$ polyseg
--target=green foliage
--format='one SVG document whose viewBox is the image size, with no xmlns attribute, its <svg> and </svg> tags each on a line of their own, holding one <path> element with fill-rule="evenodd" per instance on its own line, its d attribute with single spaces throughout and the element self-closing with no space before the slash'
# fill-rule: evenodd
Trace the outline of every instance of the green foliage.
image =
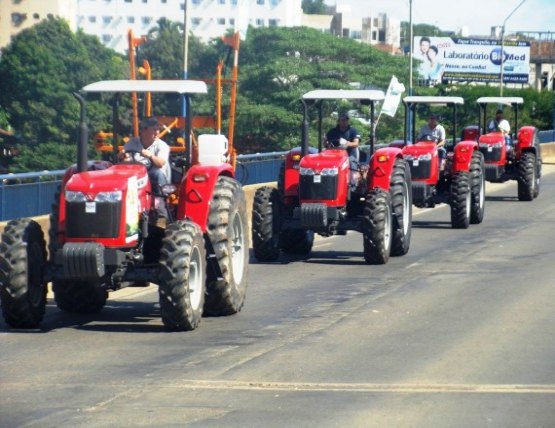
<svg viewBox="0 0 555 428">
<path fill-rule="evenodd" d="M 78 104 L 71 93 L 91 82 L 108 78 L 122 77 L 124 63 L 121 57 L 101 45 L 97 38 L 81 33 L 72 33 L 66 21 L 51 18 L 23 31 L 14 37 L 10 45 L 3 50 L 0 65 L 0 106 L 9 113 L 10 123 L 27 144 L 41 144 L 74 145 L 79 117 Z M 15 164 L 18 169 L 28 169 L 33 162 L 23 154 L 27 151 L 23 148 L 19 159 Z M 43 156 L 41 169 L 53 169 Z M 100 121 L 93 113 L 90 120 L 94 124 Z M 58 154 L 54 159 L 66 159 Z M 69 150 L 65 146 L 60 152 Z M 39 146 L 34 146 L 33 151 L 37 150 Z M 28 159 L 25 164 L 21 159 Z"/>
<path fill-rule="evenodd" d="M 301 4 L 302 9 L 305 14 L 326 14 L 328 9 L 324 2 L 324 0 L 302 0 L 302 6 Z"/>
</svg>

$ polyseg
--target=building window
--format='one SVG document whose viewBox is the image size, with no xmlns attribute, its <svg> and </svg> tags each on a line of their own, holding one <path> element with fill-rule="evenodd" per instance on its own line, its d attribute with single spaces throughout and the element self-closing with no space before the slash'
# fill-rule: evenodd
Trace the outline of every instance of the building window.
<svg viewBox="0 0 555 428">
<path fill-rule="evenodd" d="M 231 5 L 237 5 L 238 1 L 239 0 L 231 0 Z"/>
<path fill-rule="evenodd" d="M 161 0 L 162 5 L 163 4 L 166 4 L 167 2 L 167 0 Z"/>
<path fill-rule="evenodd" d="M 200 25 L 201 19 L 199 18 L 192 18 L 191 21 L 192 25 L 195 26 L 196 26 Z"/>
<path fill-rule="evenodd" d="M 225 5 L 226 1 L 227 0 L 218 0 L 218 3 L 224 5 Z"/>
<path fill-rule="evenodd" d="M 104 24 L 108 24 L 112 22 L 112 17 L 110 16 L 103 16 L 103 18 L 102 19 Z"/>
<path fill-rule="evenodd" d="M 135 23 L 135 17 L 133 16 L 128 16 L 127 18 L 127 22 L 133 24 L 131 23 Z"/>
<path fill-rule="evenodd" d="M 269 19 L 268 22 L 268 26 L 273 27 L 274 27 L 278 26 L 279 20 L 277 19 Z"/>
<path fill-rule="evenodd" d="M 230 18 L 229 21 L 230 26 L 234 26 L 235 24 L 235 20 L 234 18 Z"/>
<path fill-rule="evenodd" d="M 21 13 L 17 13 L 17 12 L 11 14 L 11 19 L 12 23 L 14 26 L 18 26 L 27 18 L 27 14 Z"/>
<path fill-rule="evenodd" d="M 358 40 L 360 40 L 362 37 L 362 35 L 361 31 L 352 31 L 351 34 L 351 38 Z"/>
<path fill-rule="evenodd" d="M 37 20 L 38 19 L 40 19 L 40 15 L 38 13 L 34 13 L 33 16 L 33 18 Z"/>
<path fill-rule="evenodd" d="M 201 3 L 201 0 L 192 0 L 192 4 L 193 4 L 197 5 Z"/>
<path fill-rule="evenodd" d="M 225 18 L 218 18 L 217 20 L 217 24 L 220 25 L 225 25 Z"/>
<path fill-rule="evenodd" d="M 264 26 L 264 19 L 259 19 L 261 18 L 257 19 L 256 20 L 256 25 L 259 26 Z"/>
<path fill-rule="evenodd" d="M 144 17 L 144 15 L 141 19 L 141 21 L 144 25 L 148 25 L 152 20 L 152 18 L 150 17 Z"/>
<path fill-rule="evenodd" d="M 102 37 L 103 44 L 104 43 L 109 43 L 112 39 L 112 35 L 107 34 L 103 34 Z"/>
<path fill-rule="evenodd" d="M 273 6 L 277 6 L 279 4 L 280 0 L 270 0 L 270 5 Z"/>
<path fill-rule="evenodd" d="M 258 5 L 263 5 L 265 4 L 265 0 L 258 0 L 256 1 Z"/>
<path fill-rule="evenodd" d="M 132 0 L 123 0 L 127 3 L 132 3 Z"/>
<path fill-rule="evenodd" d="M 149 1 L 147 0 L 142 0 L 143 3 L 147 3 Z"/>
<path fill-rule="evenodd" d="M 89 22 L 92 23 L 96 23 L 97 19 L 96 20 L 96 16 L 89 16 L 88 19 Z"/>
</svg>

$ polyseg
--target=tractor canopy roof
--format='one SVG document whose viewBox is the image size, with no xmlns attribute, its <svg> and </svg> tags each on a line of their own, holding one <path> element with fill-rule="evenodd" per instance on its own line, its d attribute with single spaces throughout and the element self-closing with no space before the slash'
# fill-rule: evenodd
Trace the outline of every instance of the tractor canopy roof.
<svg viewBox="0 0 555 428">
<path fill-rule="evenodd" d="M 405 104 L 423 104 L 446 105 L 463 105 L 465 100 L 461 97 L 451 96 L 408 96 L 403 99 Z"/>
<path fill-rule="evenodd" d="M 380 101 L 384 100 L 385 96 L 384 92 L 380 90 L 329 90 L 320 89 L 307 92 L 301 97 L 305 100 L 330 100 L 335 99 L 358 100 Z"/>
<path fill-rule="evenodd" d="M 480 97 L 475 101 L 479 104 L 499 104 L 503 105 L 510 106 L 517 104 L 523 104 L 523 97 Z"/>
<path fill-rule="evenodd" d="M 168 93 L 191 94 L 203 94 L 207 93 L 207 87 L 205 82 L 193 80 L 107 80 L 93 83 L 87 85 L 82 88 L 82 92 L 110 92 L 114 93 L 121 92 L 151 92 Z"/>
</svg>

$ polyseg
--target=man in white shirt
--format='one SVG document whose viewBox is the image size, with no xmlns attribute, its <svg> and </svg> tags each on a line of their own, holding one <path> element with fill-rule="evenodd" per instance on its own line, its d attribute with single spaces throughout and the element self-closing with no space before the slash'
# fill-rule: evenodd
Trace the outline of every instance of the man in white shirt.
<svg viewBox="0 0 555 428">
<path fill-rule="evenodd" d="M 497 110 L 495 118 L 488 124 L 488 132 L 494 132 L 498 131 L 502 133 L 505 138 L 506 144 L 508 146 L 512 146 L 510 136 L 510 125 L 508 121 L 504 117 L 503 110 Z"/>
<path fill-rule="evenodd" d="M 427 124 L 421 127 L 417 140 L 418 141 L 423 141 L 427 140 L 436 142 L 438 148 L 438 152 L 441 171 L 444 167 L 444 161 L 446 157 L 446 150 L 444 146 L 445 144 L 446 132 L 443 126 L 437 122 L 437 116 L 434 114 L 430 114 L 429 119 Z"/>
<path fill-rule="evenodd" d="M 154 117 L 149 117 L 144 119 L 140 123 L 140 130 L 139 137 L 135 137 L 125 144 L 124 149 L 126 160 L 133 160 L 142 163 L 147 167 L 149 177 L 155 197 L 155 204 L 158 216 L 158 219 L 163 218 L 167 220 L 168 214 L 161 192 L 161 186 L 171 183 L 171 171 L 169 160 L 170 148 L 164 141 L 158 138 L 159 128 L 158 120 Z M 157 221 L 157 224 L 162 225 L 163 221 Z"/>
</svg>

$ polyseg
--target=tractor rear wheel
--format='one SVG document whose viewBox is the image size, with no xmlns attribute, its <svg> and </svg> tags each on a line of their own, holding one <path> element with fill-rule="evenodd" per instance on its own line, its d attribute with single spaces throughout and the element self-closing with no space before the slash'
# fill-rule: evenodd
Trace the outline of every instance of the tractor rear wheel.
<svg viewBox="0 0 555 428">
<path fill-rule="evenodd" d="M 312 250 L 314 239 L 314 233 L 312 230 L 296 229 L 286 229 L 281 232 L 280 239 L 280 246 L 283 252 L 296 255 L 308 255 Z"/>
<path fill-rule="evenodd" d="M 530 152 L 523 153 L 519 162 L 518 163 L 518 199 L 521 201 L 532 201 L 536 192 L 537 180 L 537 174 L 536 157 L 534 153 Z"/>
<path fill-rule="evenodd" d="M 159 298 L 162 321 L 167 329 L 174 331 L 187 331 L 194 330 L 198 325 L 202 317 L 205 295 L 205 262 L 206 258 L 203 235 L 201 229 L 195 224 L 186 220 L 170 224 L 165 231 L 160 257 L 161 273 L 159 288 Z"/>
<path fill-rule="evenodd" d="M 397 159 L 394 164 L 391 180 L 390 189 L 392 208 L 394 214 L 393 221 L 391 256 L 400 256 L 405 255 L 408 251 L 410 246 L 412 215 L 412 197 L 410 169 L 407 162 L 402 159 Z"/>
<path fill-rule="evenodd" d="M 392 214 L 391 197 L 389 193 L 379 189 L 372 189 L 367 196 L 363 211 L 363 220 L 362 224 L 363 234 L 363 250 L 366 263 L 371 264 L 383 264 L 387 263 L 391 252 L 392 240 Z"/>
<path fill-rule="evenodd" d="M 461 229 L 465 229 L 469 227 L 471 214 L 471 180 L 469 172 L 463 171 L 454 174 L 452 179 L 451 188 L 451 200 L 450 204 L 451 208 L 451 220 L 452 228 Z"/>
<path fill-rule="evenodd" d="M 43 232 L 39 224 L 29 219 L 11 220 L 7 225 L 2 235 L 2 240 L 0 244 L 0 293 L 2 314 L 7 324 L 14 328 L 34 328 L 38 326 L 44 317 L 46 303 L 47 285 L 42 276 L 47 257 L 46 246 Z"/>
<path fill-rule="evenodd" d="M 274 262 L 279 258 L 280 250 L 279 244 L 280 230 L 280 193 L 277 189 L 265 186 L 256 190 L 253 206 L 252 215 L 252 230 L 253 250 L 255 258 L 259 261 L 264 262 Z"/>
<path fill-rule="evenodd" d="M 206 313 L 214 316 L 229 315 L 239 312 L 244 304 L 247 286 L 247 273 L 249 253 L 247 230 L 246 204 L 243 189 L 237 181 L 229 177 L 221 176 L 217 181 L 211 202 L 208 223 L 207 233 L 223 276 L 219 279 L 209 267 L 207 271 L 206 299 L 204 309 Z"/>
<path fill-rule="evenodd" d="M 470 224 L 478 224 L 483 221 L 485 206 L 485 172 L 484 159 L 483 155 L 480 151 L 476 150 L 473 154 L 470 166 L 471 186 L 471 211 Z"/>
</svg>

